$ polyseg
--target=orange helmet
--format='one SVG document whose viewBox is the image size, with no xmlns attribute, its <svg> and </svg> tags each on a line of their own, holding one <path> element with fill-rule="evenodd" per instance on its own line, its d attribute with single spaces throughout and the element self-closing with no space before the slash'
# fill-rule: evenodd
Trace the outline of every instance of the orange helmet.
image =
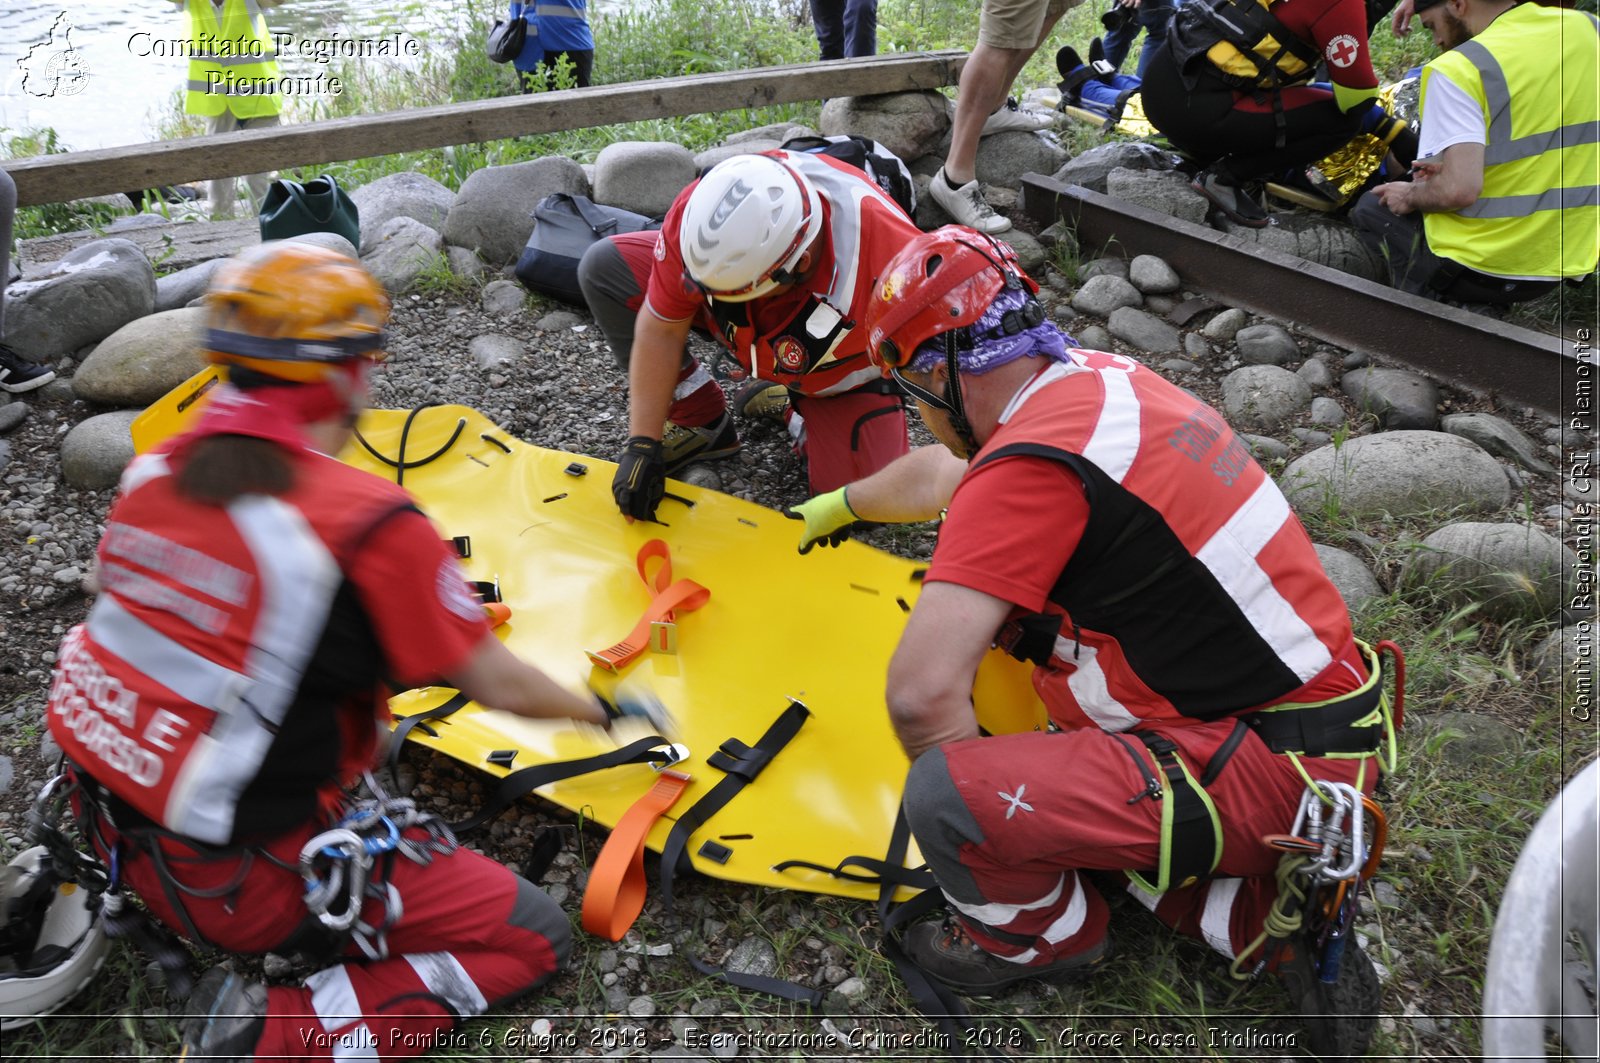
<svg viewBox="0 0 1600 1063">
<path fill-rule="evenodd" d="M 1033 293 L 1038 287 L 1023 271 L 1012 247 L 970 228 L 951 224 L 914 238 L 894 256 L 884 268 L 864 314 L 869 359 L 887 374 L 910 363 L 918 347 L 934 337 L 976 323 L 1003 288 L 1025 286 Z"/>
<path fill-rule="evenodd" d="M 321 381 L 353 359 L 384 360 L 384 332 L 391 305 L 380 284 L 357 262 L 334 251 L 312 245 L 286 241 L 266 243 L 241 253 L 220 268 L 206 297 L 207 319 L 205 354 L 210 362 L 249 369 L 271 378 L 300 383 Z"/>
</svg>

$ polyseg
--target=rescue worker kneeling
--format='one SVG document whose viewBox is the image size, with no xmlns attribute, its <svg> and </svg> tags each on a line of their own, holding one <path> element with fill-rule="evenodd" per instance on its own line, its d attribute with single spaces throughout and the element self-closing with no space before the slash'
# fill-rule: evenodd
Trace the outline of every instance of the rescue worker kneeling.
<svg viewBox="0 0 1600 1063">
<path fill-rule="evenodd" d="M 75 805 L 99 856 L 163 923 L 196 941 L 238 953 L 303 952 L 337 961 L 295 986 L 265 987 L 215 967 L 199 981 L 182 1025 L 183 1057 L 400 1058 L 420 1054 L 460 1021 L 535 988 L 561 968 L 572 944 L 568 921 L 557 902 L 510 870 L 416 826 L 397 833 L 372 864 L 355 938 L 335 930 L 343 918 L 312 918 L 298 865 L 303 845 L 338 822 L 347 801 L 344 789 L 372 764 L 388 712 L 384 691 L 444 679 L 484 705 L 526 716 L 605 722 L 605 708 L 563 688 L 507 650 L 491 631 L 450 550 L 404 489 L 335 460 L 367 399 L 367 371 L 381 359 L 389 304 L 378 283 L 353 260 L 306 244 L 266 244 L 226 264 L 208 296 L 207 357 L 230 370 L 194 429 L 130 463 L 98 550 L 99 595 L 86 619 L 63 642 L 50 697 L 49 721 L 81 788 Z"/>
<path fill-rule="evenodd" d="M 1110 951 L 1107 902 L 1083 872 L 1104 871 L 1171 927 L 1199 937 L 1249 973 L 1264 959 L 1307 1018 L 1313 1055 L 1361 1054 L 1374 1029 L 1379 987 L 1372 964 L 1349 939 L 1336 980 L 1321 982 L 1305 934 L 1263 938 L 1281 857 L 1262 837 L 1291 830 L 1309 779 L 1346 783 L 1368 793 L 1378 779 L 1377 749 L 1389 726 L 1374 656 L 1354 639 L 1347 610 L 1285 498 L 1216 411 L 1127 357 L 1074 348 L 1043 312 L 1008 246 L 954 225 L 915 239 L 885 267 L 865 316 L 869 354 L 914 401 L 941 446 L 919 448 L 872 476 L 798 506 L 804 552 L 847 522 L 931 520 L 948 507 L 923 588 L 889 667 L 886 704 L 911 765 L 903 803 L 910 827 L 953 913 L 946 923 L 920 922 L 905 933 L 904 951 L 928 974 L 963 992 L 987 993 L 1026 978 L 1071 978 L 1100 966 Z M 979 663 L 995 643 L 1038 666 L 1033 679 L 1057 730 L 981 737 L 970 697 Z"/>
</svg>

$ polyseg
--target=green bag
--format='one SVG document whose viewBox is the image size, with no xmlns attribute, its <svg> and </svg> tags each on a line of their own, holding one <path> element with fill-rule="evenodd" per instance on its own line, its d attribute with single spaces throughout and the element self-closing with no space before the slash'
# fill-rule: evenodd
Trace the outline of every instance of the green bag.
<svg viewBox="0 0 1600 1063">
<path fill-rule="evenodd" d="M 332 232 L 343 237 L 359 250 L 361 239 L 358 207 L 338 185 L 333 175 L 322 175 L 302 185 L 295 181 L 280 179 L 273 182 L 264 199 L 258 216 L 262 241 L 292 238 L 313 232 Z"/>
</svg>

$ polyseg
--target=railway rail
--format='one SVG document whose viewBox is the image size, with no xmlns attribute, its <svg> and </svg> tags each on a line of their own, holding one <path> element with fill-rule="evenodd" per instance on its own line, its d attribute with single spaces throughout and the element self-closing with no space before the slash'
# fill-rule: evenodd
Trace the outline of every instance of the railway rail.
<svg viewBox="0 0 1600 1063">
<path fill-rule="evenodd" d="M 1082 248 L 1114 247 L 1122 255 L 1154 254 L 1166 260 L 1195 287 L 1234 306 L 1277 317 L 1289 317 L 1309 335 L 1335 345 L 1380 356 L 1477 395 L 1530 408 L 1559 419 L 1585 381 L 1593 382 L 1596 362 L 1593 347 L 1580 353 L 1569 341 L 1423 299 L 1211 229 L 1034 173 L 1023 177 L 1021 210 L 1043 228 L 1061 219 L 1074 229 Z"/>
</svg>

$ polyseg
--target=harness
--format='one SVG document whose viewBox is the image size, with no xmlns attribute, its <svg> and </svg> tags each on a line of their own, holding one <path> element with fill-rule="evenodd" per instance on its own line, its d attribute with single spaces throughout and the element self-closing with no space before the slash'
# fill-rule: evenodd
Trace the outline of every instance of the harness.
<svg viewBox="0 0 1600 1063">
<path fill-rule="evenodd" d="M 1287 125 L 1280 92 L 1286 87 L 1310 81 L 1321 58 L 1318 50 L 1295 35 L 1270 11 L 1272 0 L 1194 0 L 1180 5 L 1169 32 L 1168 43 L 1187 87 L 1193 91 L 1203 71 L 1230 88 L 1254 93 L 1258 100 L 1270 95 L 1276 128 L 1275 149 L 1282 149 L 1287 144 Z"/>
</svg>

